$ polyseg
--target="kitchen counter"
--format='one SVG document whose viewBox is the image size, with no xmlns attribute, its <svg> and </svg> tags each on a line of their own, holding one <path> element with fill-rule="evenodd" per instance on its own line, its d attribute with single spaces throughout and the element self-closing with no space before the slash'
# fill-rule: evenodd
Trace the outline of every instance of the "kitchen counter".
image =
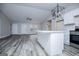
<svg viewBox="0 0 79 59">
<path fill-rule="evenodd" d="M 62 31 L 38 31 L 37 36 L 38 34 L 38 39 L 37 40 L 39 43 L 44 49 L 48 54 L 49 55 L 51 56 L 54 55 L 62 54 L 63 47 L 64 45 L 64 41 L 63 43 L 64 39 L 64 32 Z"/>
<path fill-rule="evenodd" d="M 64 31 L 39 31 L 37 32 L 48 33 L 62 33 Z"/>
</svg>

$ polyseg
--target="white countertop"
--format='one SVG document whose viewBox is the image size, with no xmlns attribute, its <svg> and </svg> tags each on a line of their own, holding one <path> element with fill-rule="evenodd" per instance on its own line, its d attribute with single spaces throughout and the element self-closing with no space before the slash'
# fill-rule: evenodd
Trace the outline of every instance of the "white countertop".
<svg viewBox="0 0 79 59">
<path fill-rule="evenodd" d="M 39 31 L 37 32 L 48 33 L 65 33 L 62 31 Z"/>
</svg>

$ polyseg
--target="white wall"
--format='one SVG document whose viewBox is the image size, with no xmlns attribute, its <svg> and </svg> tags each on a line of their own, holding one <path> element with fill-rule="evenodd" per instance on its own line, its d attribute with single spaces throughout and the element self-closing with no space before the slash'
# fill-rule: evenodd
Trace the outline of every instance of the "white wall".
<svg viewBox="0 0 79 59">
<path fill-rule="evenodd" d="M 43 21 L 45 22 L 41 23 L 41 30 L 48 30 L 48 28 L 47 21 Z"/>
<path fill-rule="evenodd" d="M 0 38 L 5 37 L 10 35 L 11 33 L 10 28 L 11 30 L 10 25 L 10 21 L 1 11 L 0 13 Z"/>
<path fill-rule="evenodd" d="M 1 17 L 0 19 L 0 38 L 1 36 Z"/>
<path fill-rule="evenodd" d="M 24 23 L 12 23 L 12 34 L 30 34 L 37 33 L 34 31 L 39 30 L 40 30 L 40 24 L 34 24 L 30 23 L 32 24 Z"/>
</svg>

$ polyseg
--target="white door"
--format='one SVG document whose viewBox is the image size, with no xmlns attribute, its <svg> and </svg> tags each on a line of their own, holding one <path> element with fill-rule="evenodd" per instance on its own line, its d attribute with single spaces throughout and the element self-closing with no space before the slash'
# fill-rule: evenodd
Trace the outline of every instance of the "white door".
<svg viewBox="0 0 79 59">
<path fill-rule="evenodd" d="M 17 34 L 18 32 L 17 24 L 12 24 L 12 34 Z"/>
</svg>

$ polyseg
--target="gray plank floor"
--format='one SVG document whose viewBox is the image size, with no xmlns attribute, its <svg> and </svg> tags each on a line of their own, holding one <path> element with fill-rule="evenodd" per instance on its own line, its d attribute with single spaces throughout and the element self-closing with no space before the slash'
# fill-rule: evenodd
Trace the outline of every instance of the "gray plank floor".
<svg viewBox="0 0 79 59">
<path fill-rule="evenodd" d="M 26 35 L 15 35 L 8 38 L 4 39 L 2 39 L 0 41 L 0 55 L 3 56 L 47 56 L 47 55 L 44 49 L 42 49 L 40 45 L 39 45 L 35 39 L 33 39 Z M 55 55 L 58 56 L 79 56 L 79 49 L 75 48 L 71 46 L 65 45 L 62 55 Z"/>
</svg>

